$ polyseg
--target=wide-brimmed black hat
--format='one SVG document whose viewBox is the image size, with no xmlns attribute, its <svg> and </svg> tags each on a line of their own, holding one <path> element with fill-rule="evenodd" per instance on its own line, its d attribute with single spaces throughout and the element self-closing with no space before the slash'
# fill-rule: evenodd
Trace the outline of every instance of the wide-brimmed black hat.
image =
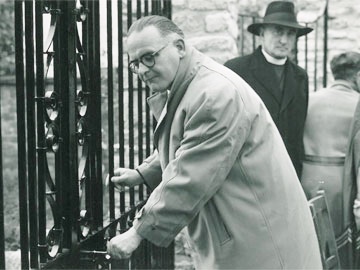
<svg viewBox="0 0 360 270">
<path fill-rule="evenodd" d="M 261 26 L 271 24 L 277 25 L 284 26 L 297 29 L 297 37 L 310 33 L 313 29 L 309 27 L 301 26 L 297 21 L 294 9 L 294 5 L 292 2 L 282 1 L 274 1 L 269 4 L 266 10 L 265 15 L 262 22 L 254 23 L 248 26 L 247 30 L 252 34 L 259 35 L 259 30 Z"/>
</svg>

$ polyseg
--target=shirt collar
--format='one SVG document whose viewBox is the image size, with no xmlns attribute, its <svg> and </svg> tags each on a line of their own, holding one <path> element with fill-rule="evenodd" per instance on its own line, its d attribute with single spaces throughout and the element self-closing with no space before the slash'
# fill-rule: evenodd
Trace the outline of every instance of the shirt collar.
<svg viewBox="0 0 360 270">
<path fill-rule="evenodd" d="M 261 50 L 266 60 L 270 63 L 276 65 L 285 65 L 287 58 L 279 59 L 277 59 L 273 57 L 269 54 L 262 48 L 261 49 Z"/>
<path fill-rule="evenodd" d="M 349 82 L 345 80 L 337 79 L 339 80 L 336 80 L 332 83 L 330 87 L 339 86 L 339 85 L 341 86 L 345 89 L 347 89 L 353 91 L 359 92 L 359 91 L 355 89 L 353 85 Z"/>
</svg>

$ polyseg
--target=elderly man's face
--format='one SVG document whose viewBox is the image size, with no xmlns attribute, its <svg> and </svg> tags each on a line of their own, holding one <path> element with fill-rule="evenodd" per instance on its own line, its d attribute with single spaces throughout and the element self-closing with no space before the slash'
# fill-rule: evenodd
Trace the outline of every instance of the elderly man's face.
<svg viewBox="0 0 360 270">
<path fill-rule="evenodd" d="M 285 58 L 290 55 L 290 53 L 295 44 L 296 38 L 296 29 L 291 28 L 282 26 L 274 25 L 264 25 L 261 34 L 262 44 L 263 48 L 268 54 L 277 59 L 281 59 Z"/>
<path fill-rule="evenodd" d="M 175 41 L 170 41 L 161 36 L 157 28 L 153 26 L 149 26 L 138 32 L 133 32 L 128 38 L 127 42 L 128 48 L 129 61 L 137 69 L 137 73 L 142 81 L 144 81 L 150 88 L 154 92 L 161 92 L 169 89 L 174 79 L 178 69 L 181 57 L 184 55 L 184 47 L 176 46 Z"/>
</svg>

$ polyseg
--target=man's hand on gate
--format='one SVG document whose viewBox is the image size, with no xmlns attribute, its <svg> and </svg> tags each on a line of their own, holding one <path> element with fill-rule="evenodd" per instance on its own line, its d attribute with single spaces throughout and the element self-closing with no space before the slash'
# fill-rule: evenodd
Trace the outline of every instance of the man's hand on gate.
<svg viewBox="0 0 360 270">
<path fill-rule="evenodd" d="M 136 249 L 140 244 L 143 238 L 138 234 L 134 228 L 130 228 L 128 231 L 122 234 L 116 236 L 111 239 L 107 244 L 107 253 L 109 253 L 110 254 L 112 258 L 119 259 L 126 259 L 130 257 L 133 251 L 137 250 Z"/>
<path fill-rule="evenodd" d="M 111 179 L 111 180 L 115 185 L 115 186 L 119 191 L 123 191 L 125 186 L 132 187 L 143 183 L 143 180 L 139 173 L 134 169 L 123 168 L 119 168 L 114 171 L 114 175 Z"/>
</svg>

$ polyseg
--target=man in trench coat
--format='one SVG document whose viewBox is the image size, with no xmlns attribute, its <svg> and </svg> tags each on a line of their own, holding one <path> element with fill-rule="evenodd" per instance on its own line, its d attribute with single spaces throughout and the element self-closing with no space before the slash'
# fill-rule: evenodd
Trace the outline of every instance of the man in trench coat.
<svg viewBox="0 0 360 270">
<path fill-rule="evenodd" d="M 128 258 L 144 238 L 162 247 L 167 247 L 185 226 L 195 252 L 195 268 L 203 269 L 322 269 L 318 243 L 310 211 L 303 191 L 279 133 L 264 104 L 247 83 L 230 70 L 207 57 L 187 44 L 183 33 L 172 21 L 160 16 L 147 16 L 136 21 L 129 30 L 127 42 L 130 69 L 144 81 L 154 93 L 147 101 L 158 122 L 154 135 L 157 151 L 136 169 L 119 168 L 112 179 L 117 188 L 145 183 L 153 190 L 146 203 L 136 216 L 132 227 L 128 231 L 113 238 L 108 242 L 107 251 L 115 258 Z"/>
<path fill-rule="evenodd" d="M 232 59 L 226 62 L 224 65 L 231 69 L 245 80 L 256 92 L 264 102 L 272 117 L 280 133 L 299 177 L 300 177 L 302 168 L 302 161 L 304 153 L 303 138 L 304 125 L 306 117 L 308 102 L 308 77 L 306 72 L 288 58 L 296 42 L 296 38 L 304 35 L 312 31 L 312 29 L 298 24 L 294 10 L 294 3 L 285 1 L 274 1 L 269 4 L 262 22 L 250 24 L 247 31 L 260 37 L 261 45 L 252 54 Z"/>
<path fill-rule="evenodd" d="M 325 89 L 321 89 L 310 94 L 307 118 L 305 123 L 304 138 L 305 157 L 304 159 L 301 183 L 309 200 L 316 194 L 318 190 L 324 190 L 326 196 L 335 236 L 337 241 L 342 267 L 346 268 L 347 262 L 343 255 L 348 252 L 345 244 L 348 239 L 348 231 L 343 222 L 343 209 L 342 200 L 344 195 L 343 190 L 343 171 L 351 125 L 354 115 L 355 110 L 359 97 L 360 88 L 357 82 L 360 72 L 360 53 L 356 52 L 344 52 L 333 57 L 330 63 L 331 70 L 335 81 Z"/>
</svg>

